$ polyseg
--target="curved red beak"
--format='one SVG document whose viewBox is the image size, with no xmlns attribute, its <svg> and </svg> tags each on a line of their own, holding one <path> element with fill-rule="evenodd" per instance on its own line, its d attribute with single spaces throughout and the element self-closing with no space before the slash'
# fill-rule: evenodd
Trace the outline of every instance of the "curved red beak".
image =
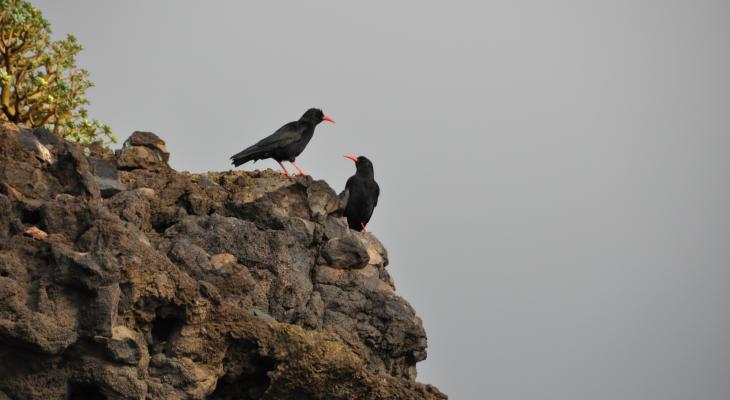
<svg viewBox="0 0 730 400">
<path fill-rule="evenodd" d="M 335 123 L 335 121 L 331 118 L 328 116 L 324 116 L 322 119 L 322 121 L 327 121 L 333 123 Z"/>
<path fill-rule="evenodd" d="M 347 158 L 355 162 L 357 162 L 358 158 L 357 156 L 351 155 L 345 155 L 342 157 Z"/>
</svg>

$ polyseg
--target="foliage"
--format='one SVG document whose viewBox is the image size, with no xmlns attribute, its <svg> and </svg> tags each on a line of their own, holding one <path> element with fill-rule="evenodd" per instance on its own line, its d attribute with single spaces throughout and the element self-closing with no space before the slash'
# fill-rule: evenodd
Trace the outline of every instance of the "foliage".
<svg viewBox="0 0 730 400">
<path fill-rule="evenodd" d="M 60 137 L 75 141 L 90 142 L 101 140 L 116 141 L 108 126 L 95 119 L 90 119 L 84 106 L 90 104 L 85 96 L 86 90 L 93 86 L 87 71 L 76 67 L 75 56 L 83 49 L 74 36 L 69 35 L 63 40 L 52 41 L 50 25 L 39 10 L 25 0 L 0 0 L 0 119 L 35 127 L 47 127 Z"/>
</svg>

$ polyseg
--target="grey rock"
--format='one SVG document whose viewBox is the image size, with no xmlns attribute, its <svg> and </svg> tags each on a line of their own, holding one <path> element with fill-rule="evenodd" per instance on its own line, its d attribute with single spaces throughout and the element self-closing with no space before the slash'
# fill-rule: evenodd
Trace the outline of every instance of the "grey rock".
<svg viewBox="0 0 730 400">
<path fill-rule="evenodd" d="M 126 186 L 121 183 L 118 178 L 118 172 L 115 161 L 102 159 L 94 158 L 89 158 L 95 181 L 103 198 L 108 198 L 120 192 L 127 190 Z"/>
<path fill-rule="evenodd" d="M 96 301 L 93 308 L 93 313 L 90 319 L 93 321 L 92 329 L 94 334 L 108 337 L 112 336 L 114 324 L 117 316 L 121 292 L 118 283 L 114 283 L 110 285 L 96 288 Z"/>
<path fill-rule="evenodd" d="M 153 134 L 135 133 L 115 156 L 98 144 L 87 146 L 26 134 L 16 125 L 0 122 L 0 364 L 0 391 L 12 399 L 57 399 L 76 398 L 141 399 L 321 398 L 342 399 L 445 399 L 436 388 L 416 383 L 416 363 L 426 357 L 426 334 L 413 308 L 397 294 L 387 268 L 387 251 L 373 235 L 350 231 L 337 215 L 341 205 L 334 191 L 324 182 L 305 177 L 291 178 L 269 171 L 194 174 L 174 171 L 166 164 L 169 156 L 162 141 Z M 37 142 L 46 147 L 55 162 L 39 157 Z"/>
<path fill-rule="evenodd" d="M 113 283 L 113 278 L 106 273 L 94 256 L 88 253 L 80 252 L 76 251 L 65 245 L 60 243 L 53 243 L 51 251 L 55 266 L 54 280 L 57 284 L 74 287 L 92 292 L 97 288 L 104 285 L 109 285 Z"/>
<path fill-rule="evenodd" d="M 346 237 L 349 233 L 349 228 L 345 218 L 340 218 L 332 216 L 328 216 L 323 222 L 324 230 L 324 234 L 326 238 L 331 239 Z"/>
<path fill-rule="evenodd" d="M 331 239 L 325 244 L 320 253 L 321 259 L 328 265 L 332 267 L 345 269 L 362 268 L 366 266 L 370 259 L 366 248 L 362 242 L 354 235 L 345 235 L 347 236 Z"/>
<path fill-rule="evenodd" d="M 100 193 L 103 198 L 107 198 L 112 196 L 117 193 L 118 193 L 127 189 L 123 185 L 117 180 L 110 179 L 97 177 L 95 175 L 95 181 L 98 187 L 99 187 Z"/>
<path fill-rule="evenodd" d="M 325 216 L 335 212 L 340 208 L 340 202 L 335 192 L 326 182 L 319 180 L 310 183 L 307 188 L 307 199 L 313 216 L 321 215 Z"/>
<path fill-rule="evenodd" d="M 322 233 L 321 226 L 308 220 L 296 217 L 287 219 L 284 224 L 284 228 L 290 235 L 291 239 L 295 242 L 304 244 L 305 246 L 309 246 L 321 239 Z"/>
<path fill-rule="evenodd" d="M 33 133 L 33 130 L 25 129 L 20 131 L 17 135 L 16 139 L 18 143 L 26 150 L 30 152 L 35 152 L 39 153 L 39 146 L 43 146 L 42 144 Z"/>
<path fill-rule="evenodd" d="M 204 187 L 208 187 L 217 186 L 217 184 L 211 180 L 208 176 L 201 176 L 199 180 L 196 182 L 200 185 Z"/>
<path fill-rule="evenodd" d="M 46 146 L 55 146 L 61 143 L 61 139 L 49 130 L 45 128 L 32 128 L 31 130 L 33 134 L 40 143 Z"/>
</svg>

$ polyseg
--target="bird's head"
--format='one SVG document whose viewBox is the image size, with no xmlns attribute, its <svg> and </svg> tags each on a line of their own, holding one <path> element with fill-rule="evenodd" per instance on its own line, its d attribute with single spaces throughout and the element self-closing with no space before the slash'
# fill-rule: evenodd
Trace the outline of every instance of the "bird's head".
<svg viewBox="0 0 730 400">
<path fill-rule="evenodd" d="M 319 109 L 315 108 L 311 108 L 304 113 L 300 119 L 300 121 L 306 121 L 311 123 L 316 126 L 318 124 L 323 121 L 327 121 L 332 123 L 336 123 L 333 119 L 327 116 Z"/>
<path fill-rule="evenodd" d="M 345 155 L 344 157 L 349 159 L 355 162 L 358 174 L 370 175 L 371 177 L 373 174 L 374 168 L 372 163 L 367 157 L 363 156 Z"/>
</svg>

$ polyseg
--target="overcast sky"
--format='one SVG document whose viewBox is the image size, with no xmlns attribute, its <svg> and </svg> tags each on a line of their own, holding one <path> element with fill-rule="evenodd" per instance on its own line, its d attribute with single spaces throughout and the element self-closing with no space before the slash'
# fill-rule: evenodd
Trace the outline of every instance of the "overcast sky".
<svg viewBox="0 0 730 400">
<path fill-rule="evenodd" d="M 167 140 L 175 169 L 197 172 L 229 169 L 228 157 L 317 105 L 338 122 L 321 125 L 297 164 L 339 191 L 355 168 L 341 154 L 364 154 L 373 161 L 382 196 L 369 227 L 388 247 L 397 288 L 422 316 L 429 338 L 429 359 L 419 365 L 419 380 L 436 385 L 454 399 L 545 400 L 727 400 L 730 389 L 730 4 L 727 0 L 392 1 L 158 1 L 36 0 L 57 34 L 74 33 L 86 48 L 79 59 L 97 85 L 90 93 L 92 115 L 110 124 L 122 140 L 135 130 L 150 130 Z M 275 167 L 274 161 L 262 161 L 246 169 Z"/>
</svg>

